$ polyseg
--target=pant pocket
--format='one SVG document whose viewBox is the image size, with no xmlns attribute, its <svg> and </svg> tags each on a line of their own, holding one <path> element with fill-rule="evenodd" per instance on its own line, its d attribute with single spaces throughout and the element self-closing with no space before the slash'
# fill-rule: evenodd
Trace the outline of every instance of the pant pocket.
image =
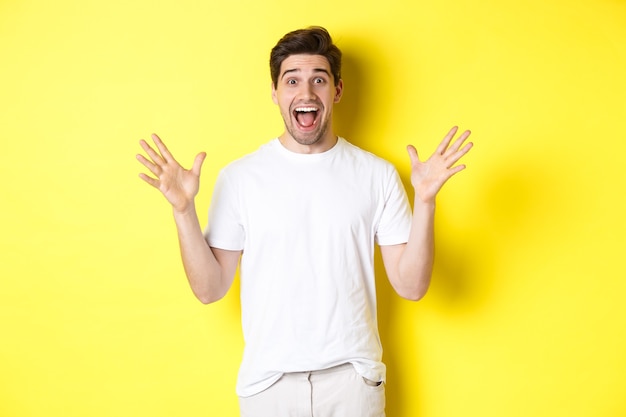
<svg viewBox="0 0 626 417">
<path fill-rule="evenodd" d="M 383 381 L 375 381 L 362 377 L 362 378 L 366 385 L 370 386 L 371 387 L 378 387 L 382 385 L 383 383 Z"/>
</svg>

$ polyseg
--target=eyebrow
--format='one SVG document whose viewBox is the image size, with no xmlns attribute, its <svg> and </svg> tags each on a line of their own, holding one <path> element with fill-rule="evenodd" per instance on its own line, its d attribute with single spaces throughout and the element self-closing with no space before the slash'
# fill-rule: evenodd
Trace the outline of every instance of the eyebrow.
<svg viewBox="0 0 626 417">
<path fill-rule="evenodd" d="M 283 79 L 287 74 L 292 73 L 300 72 L 302 70 L 298 68 L 293 68 L 295 69 L 288 69 L 284 71 L 281 75 L 280 79 Z M 330 75 L 329 71 L 323 68 L 315 68 L 312 73 L 323 73 L 329 76 L 330 78 Z"/>
</svg>

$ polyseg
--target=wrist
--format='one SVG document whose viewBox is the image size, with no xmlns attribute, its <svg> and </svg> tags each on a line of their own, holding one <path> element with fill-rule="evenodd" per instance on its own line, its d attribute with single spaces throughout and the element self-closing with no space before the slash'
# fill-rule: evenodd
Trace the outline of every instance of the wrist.
<svg viewBox="0 0 626 417">
<path fill-rule="evenodd" d="M 178 207 L 176 206 L 172 206 L 174 216 L 184 218 L 182 217 L 187 217 L 190 215 L 196 215 L 195 204 L 194 200 L 191 200 L 191 201 L 183 206 Z"/>
<path fill-rule="evenodd" d="M 415 196 L 414 201 L 414 209 L 416 210 L 420 209 L 425 210 L 434 210 L 436 205 L 436 201 L 434 197 L 432 199 L 424 200 L 423 200 L 417 196 Z"/>
</svg>

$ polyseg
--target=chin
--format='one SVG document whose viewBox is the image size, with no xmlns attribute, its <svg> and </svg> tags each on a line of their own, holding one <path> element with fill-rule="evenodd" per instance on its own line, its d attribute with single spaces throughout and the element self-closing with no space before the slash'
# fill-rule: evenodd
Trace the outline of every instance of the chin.
<svg viewBox="0 0 626 417">
<path fill-rule="evenodd" d="M 316 144 L 323 140 L 327 130 L 322 127 L 321 129 L 317 129 L 313 131 L 304 133 L 294 129 L 289 130 L 291 137 L 299 144 L 308 146 Z"/>
</svg>

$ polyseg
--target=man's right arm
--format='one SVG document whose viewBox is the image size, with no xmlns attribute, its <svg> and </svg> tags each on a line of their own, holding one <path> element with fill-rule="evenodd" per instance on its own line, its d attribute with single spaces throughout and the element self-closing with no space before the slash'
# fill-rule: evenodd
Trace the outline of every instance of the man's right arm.
<svg viewBox="0 0 626 417">
<path fill-rule="evenodd" d="M 194 199 L 198 192 L 201 167 L 206 156 L 204 152 L 197 155 L 190 170 L 183 168 L 174 158 L 165 145 L 157 135 L 153 135 L 153 140 L 157 150 L 153 149 L 144 139 L 140 143 L 148 158 L 141 154 L 136 157 L 154 176 L 150 176 L 143 173 L 139 175 L 144 181 L 160 191 L 172 206 L 177 229 L 183 265 L 190 285 L 197 298 L 205 304 L 219 300 L 225 295 L 232 283 L 242 251 L 230 251 L 209 247 L 200 227 L 195 208 Z"/>
<path fill-rule="evenodd" d="M 235 251 L 213 248 L 209 246 L 202 232 L 193 203 L 185 212 L 174 211 L 174 216 L 177 228 L 182 260 L 187 278 L 194 294 L 204 304 L 212 303 L 224 297 L 232 284 L 242 251 Z"/>
</svg>

